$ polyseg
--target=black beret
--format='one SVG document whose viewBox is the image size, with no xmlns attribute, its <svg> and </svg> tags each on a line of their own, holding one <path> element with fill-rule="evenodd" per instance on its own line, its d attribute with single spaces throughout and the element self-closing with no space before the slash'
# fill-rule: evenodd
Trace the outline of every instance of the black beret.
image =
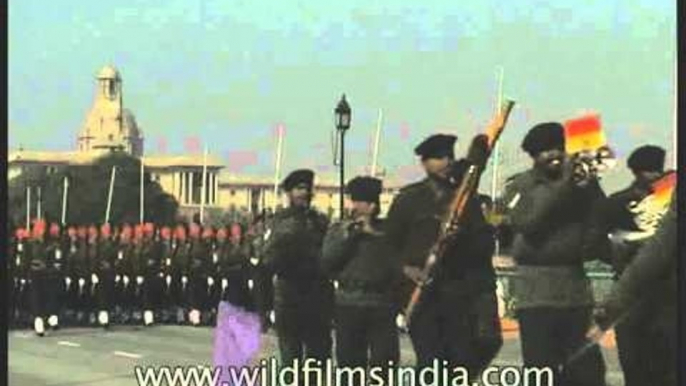
<svg viewBox="0 0 686 386">
<path fill-rule="evenodd" d="M 382 190 L 382 181 L 376 178 L 365 176 L 358 176 L 349 181 L 346 187 L 347 194 L 350 194 L 352 201 L 359 201 L 370 202 L 377 203 Z"/>
<path fill-rule="evenodd" d="M 632 152 L 627 161 L 628 168 L 635 172 L 649 171 L 660 172 L 664 171 L 666 152 L 663 148 L 651 145 L 647 145 L 638 148 Z"/>
<path fill-rule="evenodd" d="M 547 122 L 535 125 L 526 135 L 522 143 L 521 148 L 531 156 L 534 157 L 544 151 L 556 149 L 564 151 L 565 147 L 564 130 L 563 126 L 557 122 Z"/>
<path fill-rule="evenodd" d="M 458 137 L 454 135 L 436 134 L 429 137 L 419 144 L 414 150 L 416 155 L 421 156 L 422 160 L 429 158 L 440 158 L 448 156 L 449 157 L 454 158 L 454 147 Z"/>
<path fill-rule="evenodd" d="M 290 173 L 283 181 L 281 185 L 285 191 L 289 191 L 298 185 L 302 184 L 306 184 L 311 188 L 313 184 L 314 176 L 314 171 L 307 169 L 299 169 Z"/>
</svg>

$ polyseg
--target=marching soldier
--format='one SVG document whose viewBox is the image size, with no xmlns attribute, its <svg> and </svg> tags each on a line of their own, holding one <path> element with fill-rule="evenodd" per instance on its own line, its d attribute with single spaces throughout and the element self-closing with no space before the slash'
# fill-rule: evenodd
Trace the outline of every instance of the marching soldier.
<svg viewBox="0 0 686 386">
<path fill-rule="evenodd" d="M 211 229 L 206 227 L 204 230 L 196 223 L 192 223 L 190 227 L 191 242 L 189 253 L 190 262 L 189 273 L 190 311 L 189 316 L 189 320 L 193 326 L 197 326 L 201 324 L 202 320 L 202 313 L 206 310 L 208 301 L 207 300 L 209 288 L 213 285 L 213 278 L 208 275 L 210 256 L 209 242 L 213 235 Z"/>
<path fill-rule="evenodd" d="M 339 222 L 330 228 L 325 238 L 323 247 L 322 266 L 325 272 L 338 282 L 335 299 L 336 309 L 336 355 L 339 366 L 352 367 L 379 367 L 388 366 L 390 362 L 397 364 L 399 359 L 399 342 L 396 318 L 398 313 L 397 300 L 397 292 L 401 271 L 400 262 L 391 254 L 383 231 L 384 223 L 378 217 L 380 207 L 379 198 L 382 188 L 381 180 L 370 177 L 357 177 L 348 182 L 347 191 L 351 198 L 353 218 L 349 221 Z"/>
<path fill-rule="evenodd" d="M 134 299 L 133 294 L 135 289 L 133 280 L 135 280 L 133 273 L 134 269 L 133 266 L 134 258 L 133 231 L 129 224 L 124 224 L 120 233 L 120 237 L 117 255 L 117 259 L 115 265 L 115 284 L 118 301 L 117 302 L 119 309 L 122 322 L 126 323 L 130 320 L 133 309 L 133 305 Z"/>
<path fill-rule="evenodd" d="M 28 260 L 26 254 L 26 241 L 28 234 L 27 230 L 23 228 L 18 228 L 15 233 L 15 248 L 12 262 L 14 282 L 13 292 L 14 294 L 13 300 L 14 304 L 13 316 L 16 322 L 21 324 L 26 310 L 28 288 L 29 288 L 27 273 Z"/>
<path fill-rule="evenodd" d="M 142 311 L 144 307 L 146 290 L 145 289 L 145 274 L 147 262 L 145 241 L 144 238 L 145 230 L 143 224 L 138 224 L 134 226 L 134 235 L 131 265 L 132 294 L 133 316 L 134 321 L 138 321 L 142 319 Z"/>
<path fill-rule="evenodd" d="M 161 265 L 161 258 L 158 240 L 155 239 L 155 229 L 153 223 L 146 223 L 143 228 L 144 237 L 141 243 L 141 257 L 144 261 L 143 278 L 143 307 L 144 311 L 143 316 L 145 326 L 151 326 L 154 322 L 155 311 L 159 312 L 162 290 L 164 282 L 160 269 Z"/>
<path fill-rule="evenodd" d="M 45 321 L 48 308 L 50 289 L 48 285 L 47 261 L 46 259 L 47 255 L 44 241 L 46 223 L 42 220 L 37 220 L 33 225 L 32 236 L 28 246 L 27 257 L 30 262 L 29 274 L 31 295 L 31 310 L 34 320 L 34 331 L 39 336 L 44 336 L 45 330 Z"/>
<path fill-rule="evenodd" d="M 225 283 L 221 265 L 223 251 L 226 249 L 227 237 L 226 229 L 223 227 L 219 227 L 216 232 L 215 237 L 215 241 L 212 246 L 211 251 L 211 257 L 210 272 L 212 273 L 215 282 L 210 294 L 210 303 L 212 308 L 216 308 L 220 301 L 221 301 Z"/>
<path fill-rule="evenodd" d="M 641 364 L 642 374 L 638 374 L 641 385 L 654 385 L 675 386 L 679 383 L 677 367 L 678 359 L 678 327 L 677 323 L 678 307 L 678 290 L 677 207 L 676 193 L 674 193 L 667 213 L 662 220 L 656 232 L 639 250 L 627 266 L 607 297 L 594 314 L 596 325 L 590 328 L 587 336 L 597 342 L 603 332 L 609 330 L 612 326 L 626 317 L 636 320 L 634 315 L 647 315 L 638 333 L 646 333 L 650 339 L 640 342 L 641 346 L 632 348 L 643 350 L 642 358 L 648 363 Z M 626 378 L 631 383 L 638 378 Z M 635 374 L 624 374 L 631 376 Z"/>
<path fill-rule="evenodd" d="M 594 299 L 589 279 L 585 275 L 583 262 L 603 256 L 597 254 L 607 243 L 607 233 L 595 232 L 598 227 L 593 226 L 593 208 L 605 197 L 596 179 L 574 181 L 574 164 L 565 153 L 565 142 L 562 125 L 555 122 L 537 124 L 525 136 L 521 148 L 533 158 L 533 167 L 515 178 L 506 188 L 504 200 L 507 206 L 506 216 L 514 234 L 512 253 L 517 265 L 513 289 L 517 302 L 517 317 L 519 321 L 524 365 L 539 368 L 548 367 L 552 369 L 556 384 L 582 386 L 605 385 L 605 367 L 599 347 L 595 346 L 586 351 L 583 356 L 559 372 L 558 370 L 574 352 L 586 343 L 585 333 L 590 325 Z"/>
<path fill-rule="evenodd" d="M 95 225 L 91 225 L 88 229 L 87 256 L 89 274 L 87 277 L 87 292 L 86 309 L 90 324 L 95 324 L 96 318 L 95 312 L 97 308 L 96 288 L 99 284 L 100 278 L 97 273 L 99 269 L 100 256 L 99 235 L 98 229 Z"/>
<path fill-rule="evenodd" d="M 71 322 L 75 321 L 76 316 L 78 299 L 77 298 L 77 288 L 76 267 L 78 246 L 78 231 L 76 227 L 70 226 L 67 230 L 67 235 L 65 240 L 63 243 L 66 254 L 66 274 L 64 280 L 64 289 L 65 287 L 64 297 L 66 309 L 65 316 Z"/>
<path fill-rule="evenodd" d="M 87 317 L 86 312 L 88 311 L 89 287 L 88 285 L 90 272 L 90 266 L 88 258 L 88 229 L 84 226 L 79 226 L 76 231 L 76 239 L 70 252 L 70 264 L 71 269 L 70 278 L 70 286 L 73 308 L 76 314 L 76 323 L 81 324 L 87 322 Z"/>
<path fill-rule="evenodd" d="M 161 301 L 163 310 L 162 315 L 163 322 L 169 322 L 169 311 L 176 305 L 172 295 L 173 293 L 173 268 L 172 270 L 173 249 L 174 245 L 172 239 L 172 233 L 170 227 L 165 226 L 160 229 L 160 240 L 159 244 L 161 261 L 160 262 L 161 265 L 160 270 L 163 280 L 162 300 Z"/>
<path fill-rule="evenodd" d="M 434 360 L 446 360 L 450 367 L 462 366 L 468 370 L 471 378 L 475 378 L 494 358 L 502 345 L 501 327 L 497 311 L 497 300 L 495 292 L 495 275 L 492 258 L 495 246 L 493 230 L 485 220 L 477 197 L 471 197 L 467 204 L 463 228 L 455 235 L 453 243 L 436 266 L 432 286 L 425 290 L 408 325 L 410 337 L 417 356 L 417 366 L 422 367 L 431 366 Z M 388 242 L 393 248 L 393 252 L 402 264 L 403 275 L 401 293 L 405 294 L 402 307 L 406 306 L 411 292 L 418 285 L 423 285 L 427 279 L 423 271 L 433 245 L 437 240 L 442 219 L 447 215 L 457 187 L 450 180 L 461 181 L 470 161 L 465 160 L 455 161 L 454 148 L 457 136 L 439 134 L 430 136 L 413 150 L 420 159 L 427 176 L 424 180 L 405 186 L 394 200 L 389 210 L 386 223 Z"/>
<path fill-rule="evenodd" d="M 644 235 L 636 239 L 623 237 L 623 235 L 638 234 L 642 231 L 636 224 L 636 215 L 631 208 L 651 193 L 651 184 L 657 180 L 664 174 L 665 150 L 659 147 L 649 145 L 640 147 L 629 156 L 627 164 L 635 178 L 629 187 L 610 196 L 598 205 L 598 210 L 606 227 L 606 232 L 612 235 L 613 247 L 612 263 L 617 278 L 621 276 L 625 269 L 629 265 L 648 238 Z M 637 386 L 662 383 L 655 381 L 660 377 L 653 371 L 655 355 L 649 347 L 661 339 L 656 335 L 651 320 L 661 302 L 651 301 L 629 313 L 615 327 L 617 346 L 626 386 Z"/>
<path fill-rule="evenodd" d="M 110 225 L 106 223 L 100 227 L 98 258 L 94 267 L 94 274 L 97 279 L 94 296 L 96 305 L 98 324 L 104 328 L 109 327 L 110 321 L 110 313 L 115 302 L 116 268 L 117 255 L 118 249 L 112 238 L 112 234 Z"/>
<path fill-rule="evenodd" d="M 333 294 L 333 286 L 319 268 L 323 240 L 329 224 L 326 216 L 311 208 L 314 171 L 301 169 L 293 172 L 286 177 L 282 185 L 289 198 L 290 206 L 276 214 L 270 228 L 267 232 L 264 259 L 265 267 L 276 275 L 275 296 L 276 328 L 281 356 L 284 363 L 289 364 L 296 360 L 302 361 L 306 358 L 312 358 L 323 361 L 331 357 L 331 326 Z"/>
<path fill-rule="evenodd" d="M 256 285 L 255 290 L 255 305 L 261 319 L 263 332 L 267 331 L 273 323 L 273 305 L 274 295 L 273 278 L 272 274 L 263 264 L 265 236 L 266 223 L 269 220 L 265 214 L 257 217 L 249 234 L 250 237 L 246 240 L 251 265 L 254 267 L 253 271 Z"/>
<path fill-rule="evenodd" d="M 177 313 L 176 317 L 177 323 L 183 323 L 190 300 L 189 291 L 189 260 L 190 244 L 187 239 L 186 232 L 186 228 L 182 225 L 178 225 L 176 229 L 172 247 L 173 251 L 172 264 L 172 282 L 173 288 L 172 293 L 175 299 L 175 303 L 177 306 Z"/>
<path fill-rule="evenodd" d="M 49 229 L 49 237 L 46 243 L 46 254 L 47 272 L 46 283 L 48 290 L 47 308 L 48 316 L 48 325 L 53 329 L 59 329 L 59 317 L 61 305 L 64 298 L 65 290 L 64 286 L 65 268 L 65 259 L 62 252 L 62 242 L 60 232 L 60 228 L 58 224 L 52 223 Z"/>
<path fill-rule="evenodd" d="M 242 229 L 238 223 L 233 223 L 230 228 L 230 239 L 228 243 L 221 241 L 220 268 L 221 276 L 222 300 L 227 301 L 233 305 L 247 309 L 251 307 L 251 302 L 250 289 L 248 284 L 250 279 L 249 270 L 249 262 L 247 256 L 247 251 L 242 239 Z M 225 229 L 221 229 L 224 231 L 223 240 L 226 236 Z"/>
<path fill-rule="evenodd" d="M 206 284 L 206 290 L 203 295 L 202 306 L 202 311 L 211 314 L 216 314 L 216 307 L 218 306 L 218 302 L 213 301 L 216 297 L 220 284 L 218 281 L 217 270 L 214 262 L 215 258 L 214 252 L 215 250 L 215 234 L 214 229 L 210 226 L 204 226 L 202 234 L 203 258 L 201 272 Z M 207 323 L 211 323 L 211 318 L 204 321 Z"/>
</svg>

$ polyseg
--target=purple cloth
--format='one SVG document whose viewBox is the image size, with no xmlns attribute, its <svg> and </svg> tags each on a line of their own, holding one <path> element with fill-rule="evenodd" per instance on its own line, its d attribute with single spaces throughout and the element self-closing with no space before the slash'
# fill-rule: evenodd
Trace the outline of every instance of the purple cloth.
<svg viewBox="0 0 686 386">
<path fill-rule="evenodd" d="M 261 340 L 261 323 L 258 315 L 247 311 L 241 307 L 237 307 L 226 301 L 221 301 L 218 308 L 217 323 L 214 334 L 214 343 L 213 362 L 214 366 L 222 368 L 220 381 L 225 381 L 228 385 L 230 378 L 226 369 L 230 366 L 238 369 L 251 363 L 259 351 Z"/>
</svg>

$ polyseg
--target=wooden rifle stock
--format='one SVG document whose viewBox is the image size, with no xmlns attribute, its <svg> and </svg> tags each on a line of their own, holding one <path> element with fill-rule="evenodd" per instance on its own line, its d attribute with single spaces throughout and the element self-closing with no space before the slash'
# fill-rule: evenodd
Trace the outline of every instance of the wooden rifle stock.
<svg viewBox="0 0 686 386">
<path fill-rule="evenodd" d="M 450 245 L 453 237 L 459 230 L 463 223 L 466 205 L 478 188 L 481 173 L 485 166 L 486 161 L 490 155 L 506 124 L 515 102 L 508 99 L 500 110 L 498 114 L 487 128 L 486 133 L 488 141 L 487 151 L 483 160 L 470 159 L 471 163 L 464 175 L 450 205 L 447 217 L 441 226 L 439 236 L 431 249 L 421 274 L 428 279 L 417 283 L 404 310 L 406 326 L 409 327 L 412 314 L 420 300 L 425 288 L 433 282 L 434 267 L 439 260 L 443 258 L 447 249 Z"/>
</svg>

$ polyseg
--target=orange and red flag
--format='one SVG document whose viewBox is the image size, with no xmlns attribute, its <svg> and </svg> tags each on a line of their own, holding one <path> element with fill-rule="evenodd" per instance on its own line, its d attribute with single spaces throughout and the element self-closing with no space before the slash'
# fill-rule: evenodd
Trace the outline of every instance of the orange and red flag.
<svg viewBox="0 0 686 386">
<path fill-rule="evenodd" d="M 566 153 L 573 154 L 585 151 L 592 151 L 607 145 L 606 138 L 601 125 L 600 116 L 596 114 L 592 114 L 566 121 L 564 125 L 565 143 Z"/>
</svg>

